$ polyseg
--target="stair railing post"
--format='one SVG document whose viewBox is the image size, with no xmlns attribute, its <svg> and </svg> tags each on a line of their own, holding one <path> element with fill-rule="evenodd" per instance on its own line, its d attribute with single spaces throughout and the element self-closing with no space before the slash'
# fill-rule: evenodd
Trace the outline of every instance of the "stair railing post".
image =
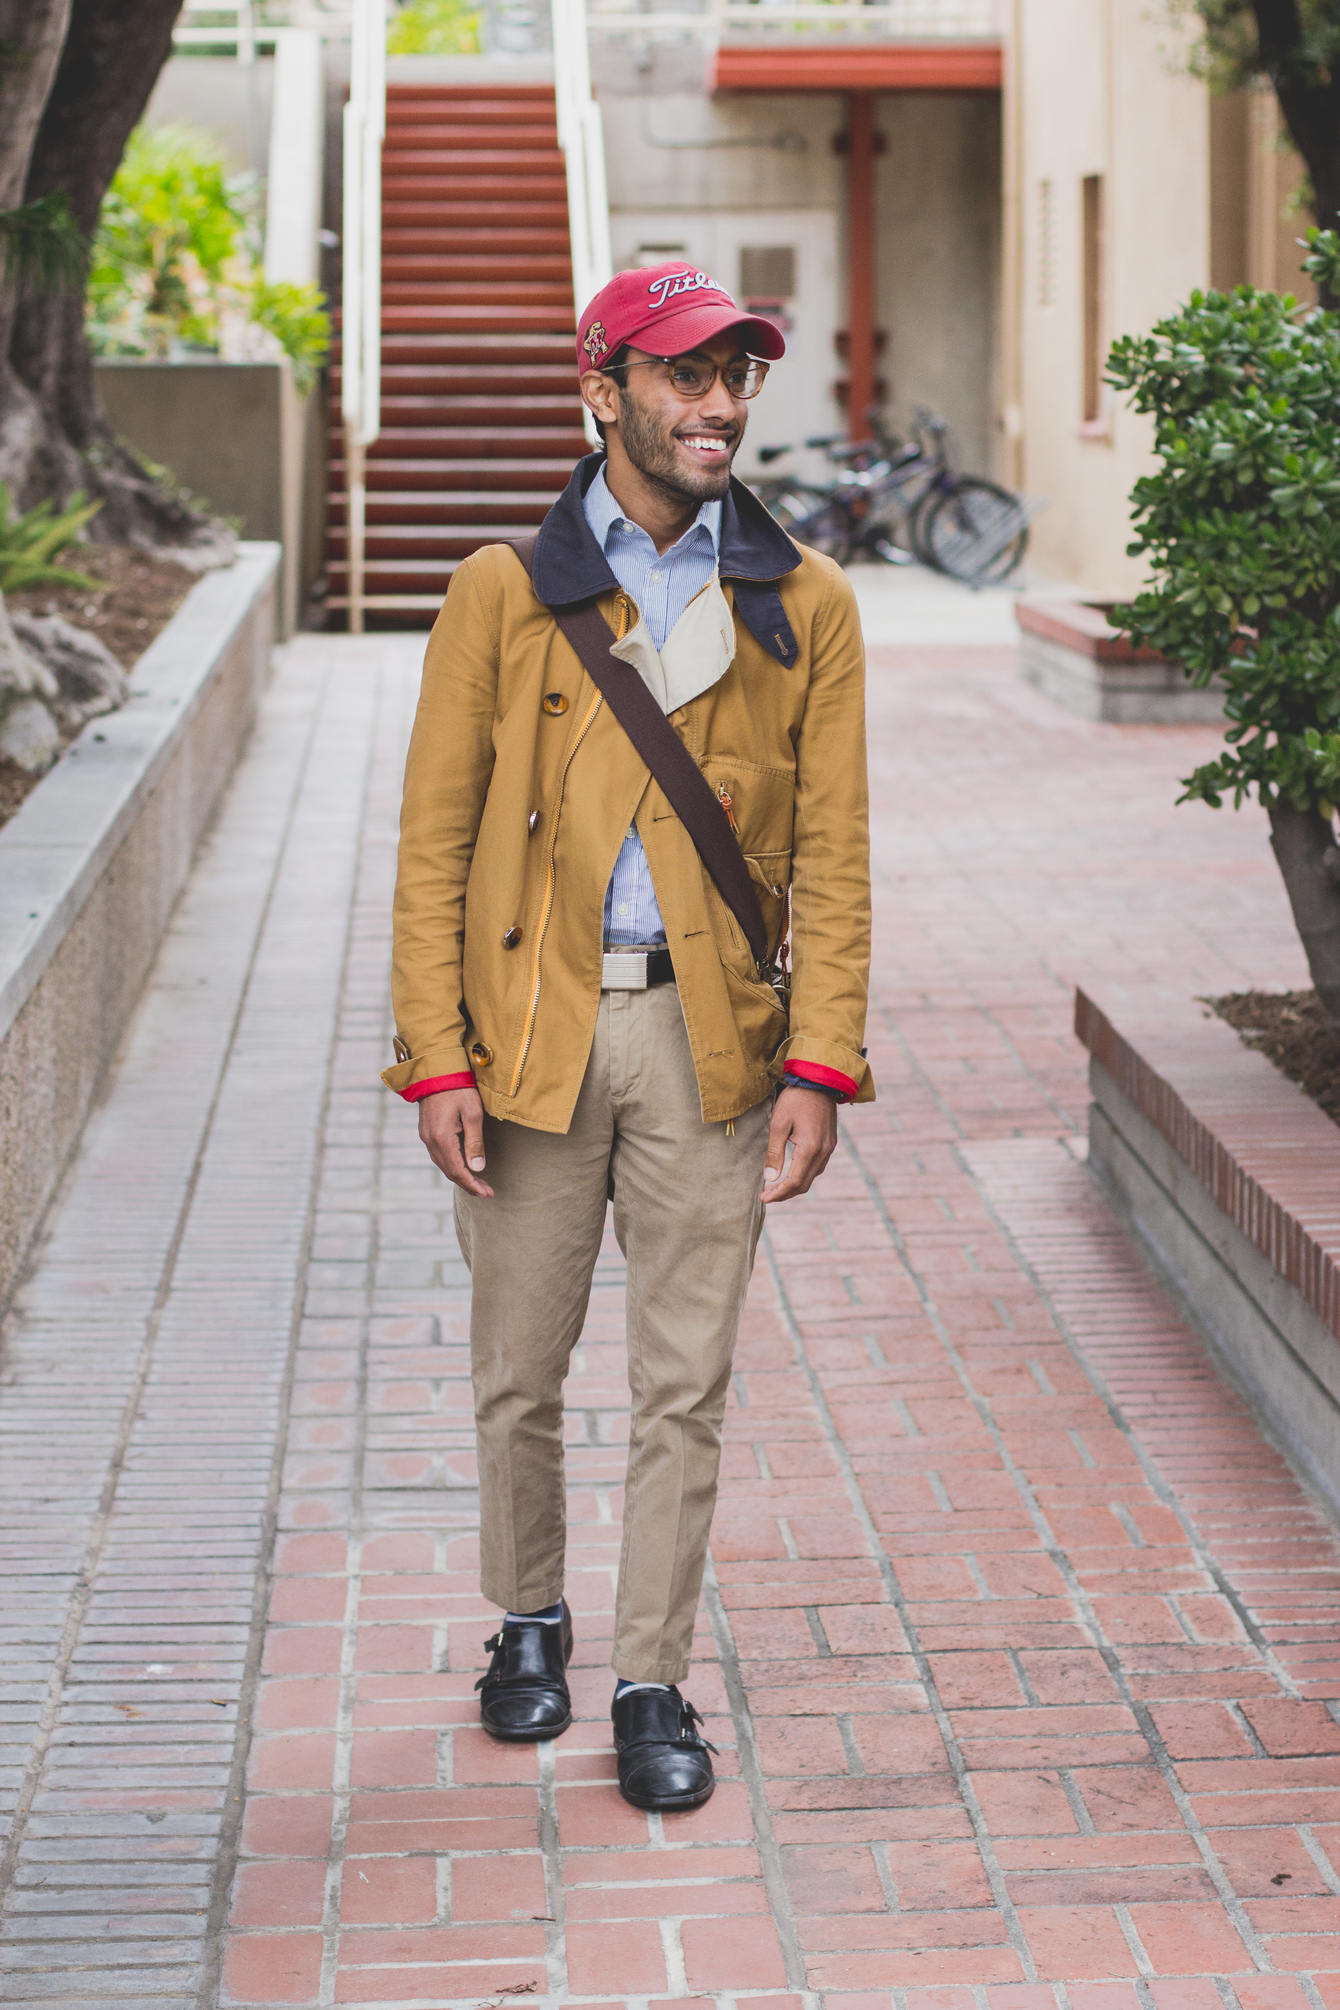
<svg viewBox="0 0 1340 2010">
<path fill-rule="evenodd" d="M 346 496 L 348 603 L 348 626 L 350 634 L 361 635 L 364 631 L 364 590 L 366 502 L 366 450 L 354 431 L 349 428 L 346 432 Z"/>
<path fill-rule="evenodd" d="M 574 300 L 576 313 L 611 276 L 612 267 L 603 129 L 591 88 L 586 0 L 550 0 L 554 57 L 556 114 L 559 141 L 565 160 Z M 591 413 L 585 412 L 585 431 L 593 445 L 598 439 Z"/>
<path fill-rule="evenodd" d="M 345 446 L 348 623 L 351 634 L 365 631 L 366 453 L 380 432 L 381 190 L 381 152 L 385 129 L 386 81 L 385 64 L 386 0 L 352 0 L 350 96 L 344 110 L 344 148 L 341 361 L 341 407 Z"/>
</svg>

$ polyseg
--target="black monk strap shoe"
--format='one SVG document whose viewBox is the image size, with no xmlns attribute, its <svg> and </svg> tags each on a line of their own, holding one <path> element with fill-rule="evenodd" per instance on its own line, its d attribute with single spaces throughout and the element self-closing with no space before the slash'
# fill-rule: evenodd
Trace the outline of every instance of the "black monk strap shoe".
<svg viewBox="0 0 1340 2010">
<path fill-rule="evenodd" d="M 508 1621 L 484 1644 L 493 1657 L 487 1673 L 477 1682 L 483 1728 L 497 1740 L 541 1743 L 567 1730 L 573 1717 L 565 1670 L 573 1651 L 572 1616 L 564 1599 L 561 1622 Z"/>
<path fill-rule="evenodd" d="M 711 1797 L 715 1783 L 710 1755 L 715 1749 L 699 1735 L 700 1715 L 675 1687 L 631 1690 L 613 1701 L 612 1716 L 620 1792 L 628 1802 L 643 1810 L 666 1811 L 696 1807 Z"/>
</svg>

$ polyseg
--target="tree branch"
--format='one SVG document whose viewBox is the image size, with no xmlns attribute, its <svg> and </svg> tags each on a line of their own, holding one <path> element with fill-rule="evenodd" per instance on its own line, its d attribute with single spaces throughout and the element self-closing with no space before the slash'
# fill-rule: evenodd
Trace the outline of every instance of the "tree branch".
<svg viewBox="0 0 1340 2010">
<path fill-rule="evenodd" d="M 162 68 L 171 51 L 172 33 L 183 0 L 78 0 L 70 0 L 68 33 L 33 147 L 24 193 L 29 201 L 61 188 L 67 195 L 76 218 L 87 234 L 94 229 L 103 198 L 123 155 L 127 139 L 141 117 Z"/>
<path fill-rule="evenodd" d="M 1334 219 L 1323 211 L 1330 208 L 1340 172 L 1340 77 L 1334 74 L 1324 80 L 1308 72 L 1304 60 L 1306 30 L 1297 0 L 1250 0 L 1256 23 L 1261 64 L 1274 88 L 1287 128 L 1307 167 L 1318 198 L 1318 222 L 1325 227 Z"/>
</svg>

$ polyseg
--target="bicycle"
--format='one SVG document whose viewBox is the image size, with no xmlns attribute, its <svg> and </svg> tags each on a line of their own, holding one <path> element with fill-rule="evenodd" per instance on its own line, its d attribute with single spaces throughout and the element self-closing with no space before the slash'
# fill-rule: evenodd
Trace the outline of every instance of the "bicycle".
<svg viewBox="0 0 1340 2010">
<path fill-rule="evenodd" d="M 1028 544 L 1030 512 L 1021 500 L 990 479 L 956 473 L 948 459 L 946 422 L 923 408 L 917 412 L 915 441 L 904 442 L 887 432 L 875 411 L 867 414 L 872 437 L 852 444 L 824 435 L 804 442 L 826 452 L 838 467 L 833 482 L 825 486 L 779 478 L 765 479 L 756 486 L 761 498 L 790 534 L 846 563 L 859 552 L 892 563 L 920 562 L 973 586 L 1003 581 L 1019 566 Z M 760 457 L 766 464 L 793 449 L 762 448 Z"/>
</svg>

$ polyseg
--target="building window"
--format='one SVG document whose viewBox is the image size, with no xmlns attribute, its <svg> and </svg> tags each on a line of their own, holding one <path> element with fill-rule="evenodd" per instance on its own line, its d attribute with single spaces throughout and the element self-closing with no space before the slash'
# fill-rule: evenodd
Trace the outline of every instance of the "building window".
<svg viewBox="0 0 1340 2010">
<path fill-rule="evenodd" d="M 1083 288 L 1083 417 L 1086 424 L 1097 424 L 1103 416 L 1103 372 L 1106 358 L 1105 211 L 1104 177 L 1092 174 L 1082 180 Z"/>
<path fill-rule="evenodd" d="M 630 262 L 634 268 L 651 268 L 677 259 L 688 260 L 687 246 L 681 241 L 671 242 L 644 242 L 638 244 Z"/>
<path fill-rule="evenodd" d="M 1043 179 L 1039 185 L 1038 235 L 1038 305 L 1042 308 L 1051 308 L 1055 303 L 1055 218 L 1054 185 L 1051 179 Z"/>
<path fill-rule="evenodd" d="M 796 291 L 796 256 L 794 246 L 746 246 L 741 248 L 738 293 L 743 300 L 761 299 L 784 300 L 793 297 Z"/>
</svg>

